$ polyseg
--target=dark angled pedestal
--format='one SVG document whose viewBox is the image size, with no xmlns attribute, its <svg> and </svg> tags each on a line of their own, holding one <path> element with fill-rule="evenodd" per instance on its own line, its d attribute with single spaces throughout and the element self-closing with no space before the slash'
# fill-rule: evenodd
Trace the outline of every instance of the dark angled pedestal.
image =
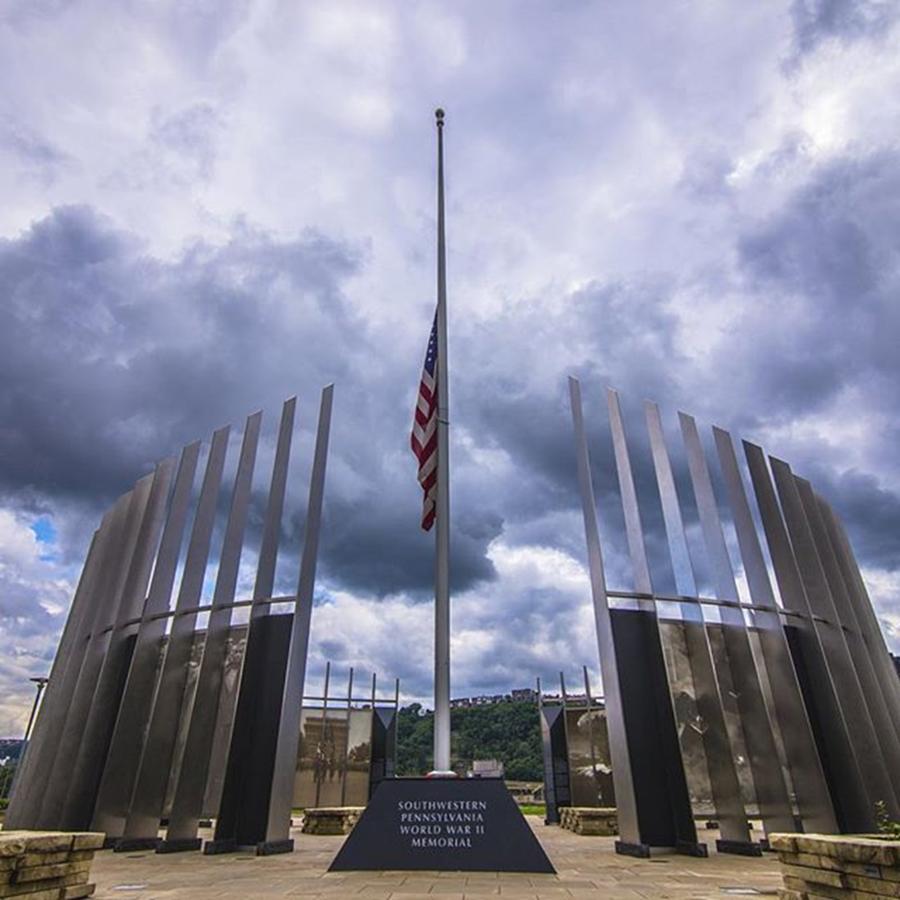
<svg viewBox="0 0 900 900">
<path fill-rule="evenodd" d="M 379 870 L 427 870 L 555 873 L 552 864 L 503 783 L 500 779 L 439 779 L 412 778 L 385 780 L 379 785 L 367 807 L 330 866 L 330 871 Z"/>
</svg>

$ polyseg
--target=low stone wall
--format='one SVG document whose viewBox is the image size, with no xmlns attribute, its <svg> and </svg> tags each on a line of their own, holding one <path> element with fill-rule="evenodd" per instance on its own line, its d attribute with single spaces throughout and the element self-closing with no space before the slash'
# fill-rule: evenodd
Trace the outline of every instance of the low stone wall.
<svg viewBox="0 0 900 900">
<path fill-rule="evenodd" d="M 581 835 L 590 835 L 609 836 L 618 834 L 616 808 L 568 807 L 559 807 L 560 826 Z"/>
<path fill-rule="evenodd" d="M 365 807 L 339 807 L 337 808 L 311 808 L 305 810 L 301 831 L 306 834 L 325 835 L 345 835 L 351 833 Z"/>
<path fill-rule="evenodd" d="M 89 897 L 94 891 L 95 885 L 89 882 L 90 869 L 95 851 L 103 847 L 105 837 L 104 833 L 73 833 L 26 831 L 0 831 L 0 898 L 26 897 L 30 900 L 72 900 Z"/>
<path fill-rule="evenodd" d="M 831 835 L 774 834 L 769 837 L 770 848 L 778 853 L 785 887 L 778 892 L 781 900 L 877 900 L 881 898 L 900 898 L 900 841 L 862 837 Z"/>
</svg>

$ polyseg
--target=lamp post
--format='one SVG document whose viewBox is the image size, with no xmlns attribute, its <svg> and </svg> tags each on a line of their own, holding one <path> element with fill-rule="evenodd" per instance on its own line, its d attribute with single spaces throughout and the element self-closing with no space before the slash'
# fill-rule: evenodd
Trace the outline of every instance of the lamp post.
<svg viewBox="0 0 900 900">
<path fill-rule="evenodd" d="M 30 738 L 36 714 L 42 693 L 49 681 L 49 677 L 33 677 L 28 679 L 36 685 L 36 694 L 27 726 L 24 737 L 25 744 Z"/>
</svg>

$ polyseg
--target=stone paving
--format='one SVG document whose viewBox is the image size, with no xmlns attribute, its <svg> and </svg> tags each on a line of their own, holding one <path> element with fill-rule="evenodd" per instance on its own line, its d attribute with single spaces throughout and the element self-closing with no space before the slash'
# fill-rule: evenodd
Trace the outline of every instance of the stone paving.
<svg viewBox="0 0 900 900">
<path fill-rule="evenodd" d="M 164 855 L 150 853 L 116 854 L 106 850 L 96 856 L 92 870 L 97 900 L 162 900 L 186 898 L 228 900 L 282 897 L 373 900 L 464 900 L 493 897 L 544 900 L 564 898 L 609 898 L 615 900 L 691 900 L 737 896 L 776 896 L 781 881 L 774 853 L 760 858 L 746 858 L 712 853 L 709 859 L 696 859 L 664 853 L 643 861 L 615 855 L 612 837 L 582 837 L 529 816 L 529 820 L 557 870 L 558 875 L 441 872 L 327 873 L 327 867 L 345 838 L 294 833 L 295 853 L 261 859 L 245 853 L 206 857 L 195 853 Z M 701 833 L 701 838 L 714 848 L 715 833 Z"/>
</svg>

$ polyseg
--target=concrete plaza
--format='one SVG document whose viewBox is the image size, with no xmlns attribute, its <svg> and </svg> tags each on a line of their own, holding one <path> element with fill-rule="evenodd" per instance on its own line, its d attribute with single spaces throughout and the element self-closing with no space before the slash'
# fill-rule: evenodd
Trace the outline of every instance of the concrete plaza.
<svg viewBox="0 0 900 900">
<path fill-rule="evenodd" d="M 91 872 L 98 900 L 162 900 L 185 898 L 229 900 L 278 897 L 378 900 L 410 900 L 439 897 L 443 900 L 495 897 L 547 900 L 559 898 L 609 898 L 613 900 L 695 900 L 733 896 L 777 896 L 780 877 L 774 854 L 748 858 L 712 853 L 709 859 L 696 859 L 665 853 L 643 861 L 615 855 L 612 838 L 579 836 L 528 817 L 559 874 L 546 875 L 442 872 L 327 873 L 327 867 L 345 838 L 303 835 L 295 829 L 295 853 L 261 859 L 245 853 L 207 857 L 196 853 L 165 855 L 150 853 L 117 854 L 107 851 L 98 854 Z M 702 833 L 700 838 L 714 848 L 716 833 Z"/>
</svg>

